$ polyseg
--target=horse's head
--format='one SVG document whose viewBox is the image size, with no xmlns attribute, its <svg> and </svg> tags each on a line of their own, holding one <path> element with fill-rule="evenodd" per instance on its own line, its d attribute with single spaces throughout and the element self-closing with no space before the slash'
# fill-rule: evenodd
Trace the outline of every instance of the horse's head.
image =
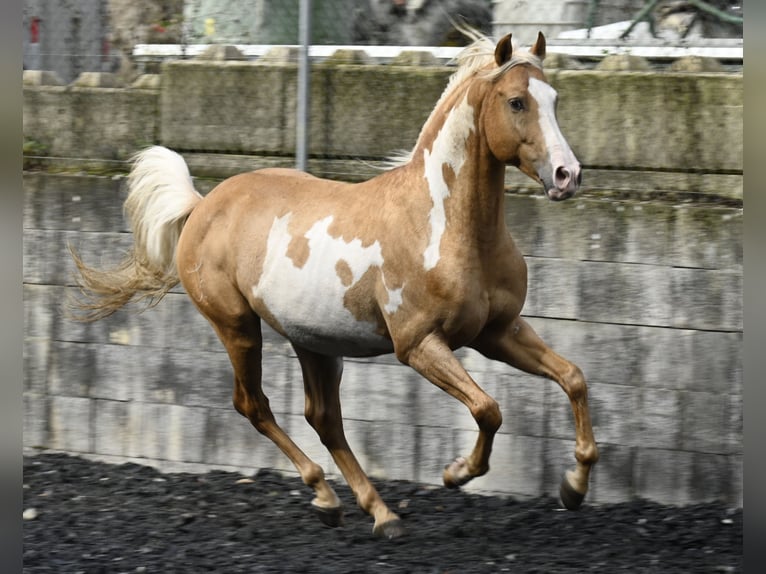
<svg viewBox="0 0 766 574">
<path fill-rule="evenodd" d="M 485 102 L 483 125 L 490 150 L 497 159 L 505 163 L 514 165 L 527 175 L 543 184 L 546 195 L 553 200 L 562 200 L 571 197 L 578 190 L 581 180 L 581 167 L 561 132 L 556 119 L 557 92 L 548 84 L 540 65 L 545 56 L 545 37 L 540 33 L 533 47 L 526 54 L 514 55 L 510 33 L 500 40 L 495 49 L 495 62 L 498 68 L 494 74 L 493 84 Z"/>
</svg>

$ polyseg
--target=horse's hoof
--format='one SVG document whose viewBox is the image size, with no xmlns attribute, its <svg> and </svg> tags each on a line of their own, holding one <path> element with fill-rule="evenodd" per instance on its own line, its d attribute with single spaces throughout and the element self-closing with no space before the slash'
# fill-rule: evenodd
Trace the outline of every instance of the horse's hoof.
<svg viewBox="0 0 766 574">
<path fill-rule="evenodd" d="M 580 493 L 573 488 L 565 475 L 562 480 L 560 488 L 560 498 L 565 508 L 571 511 L 575 511 L 579 509 L 585 497 L 585 493 Z"/>
<path fill-rule="evenodd" d="M 343 524 L 343 506 L 325 508 L 312 503 L 312 507 L 315 513 L 322 523 L 330 527 L 336 528 Z"/>
<path fill-rule="evenodd" d="M 407 533 L 401 519 L 397 518 L 380 524 L 375 524 L 373 531 L 374 536 L 381 538 L 390 539 L 401 537 Z"/>
<path fill-rule="evenodd" d="M 443 482 L 446 488 L 456 489 L 470 481 L 473 477 L 469 473 L 466 459 L 462 457 L 458 457 L 452 462 L 445 466 L 443 474 Z"/>
</svg>

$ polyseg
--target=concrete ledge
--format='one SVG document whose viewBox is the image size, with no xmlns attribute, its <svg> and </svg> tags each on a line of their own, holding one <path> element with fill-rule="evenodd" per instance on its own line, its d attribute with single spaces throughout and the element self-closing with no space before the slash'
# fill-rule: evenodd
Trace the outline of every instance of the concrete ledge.
<svg viewBox="0 0 766 574">
<path fill-rule="evenodd" d="M 52 71 L 34 70 L 23 70 L 23 86 L 59 86 L 63 85 L 63 82 L 56 73 Z"/>
</svg>

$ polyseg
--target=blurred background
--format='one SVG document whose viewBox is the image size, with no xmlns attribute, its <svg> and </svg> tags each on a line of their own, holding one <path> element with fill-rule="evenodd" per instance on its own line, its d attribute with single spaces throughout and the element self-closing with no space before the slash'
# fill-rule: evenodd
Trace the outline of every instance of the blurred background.
<svg viewBox="0 0 766 574">
<path fill-rule="evenodd" d="M 699 38 L 742 40 L 743 0 L 325 0 L 312 2 L 311 43 L 321 45 L 392 46 L 462 46 L 466 39 L 453 27 L 453 21 L 463 22 L 497 38 L 510 31 L 523 44 L 531 43 L 540 29 L 550 41 L 598 46 L 613 45 L 694 45 Z M 24 0 L 24 69 L 54 70 L 66 84 L 85 71 L 114 72 L 132 80 L 142 64 L 165 55 L 181 57 L 195 52 L 188 47 L 201 44 L 298 45 L 299 0 L 257 0 L 245 3 L 229 0 Z M 736 42 L 718 42 L 723 46 L 737 46 Z"/>
</svg>

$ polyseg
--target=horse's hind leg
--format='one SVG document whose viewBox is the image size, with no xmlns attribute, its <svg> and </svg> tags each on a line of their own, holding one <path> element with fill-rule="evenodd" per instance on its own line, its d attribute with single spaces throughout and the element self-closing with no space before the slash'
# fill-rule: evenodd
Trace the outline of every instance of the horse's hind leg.
<svg viewBox="0 0 766 574">
<path fill-rule="evenodd" d="M 472 346 L 489 358 L 505 362 L 510 365 L 532 374 L 544 376 L 557 382 L 568 396 L 573 410 L 576 435 L 575 457 L 577 461 L 576 469 L 566 472 L 561 485 L 561 500 L 570 511 L 579 508 L 587 491 L 591 466 L 597 462 L 599 454 L 593 434 L 588 404 L 587 387 L 583 374 L 577 366 L 557 354 L 545 344 L 526 321 L 518 317 L 509 324 L 493 329 L 487 329 Z"/>
<path fill-rule="evenodd" d="M 302 368 L 306 395 L 305 412 L 306 419 L 315 430 L 335 461 L 353 492 L 360 507 L 374 518 L 373 532 L 377 537 L 393 538 L 404 533 L 399 517 L 388 508 L 362 469 L 350 448 L 344 433 L 339 393 L 342 370 L 342 359 L 318 354 L 295 347 Z"/>
<path fill-rule="evenodd" d="M 277 423 L 270 408 L 268 399 L 262 391 L 262 373 L 261 354 L 262 340 L 260 318 L 252 312 L 243 299 L 236 307 L 236 313 L 231 307 L 236 294 L 230 293 L 228 297 L 215 300 L 226 301 L 229 306 L 226 312 L 211 309 L 209 304 L 200 306 L 202 311 L 211 322 L 228 352 L 234 371 L 234 384 L 233 403 L 237 411 L 248 419 L 259 432 L 270 439 L 280 448 L 296 467 L 304 483 L 314 489 L 316 496 L 314 504 L 327 508 L 340 506 L 340 501 L 333 489 L 326 481 L 322 468 L 311 460 L 290 438 Z"/>
</svg>

